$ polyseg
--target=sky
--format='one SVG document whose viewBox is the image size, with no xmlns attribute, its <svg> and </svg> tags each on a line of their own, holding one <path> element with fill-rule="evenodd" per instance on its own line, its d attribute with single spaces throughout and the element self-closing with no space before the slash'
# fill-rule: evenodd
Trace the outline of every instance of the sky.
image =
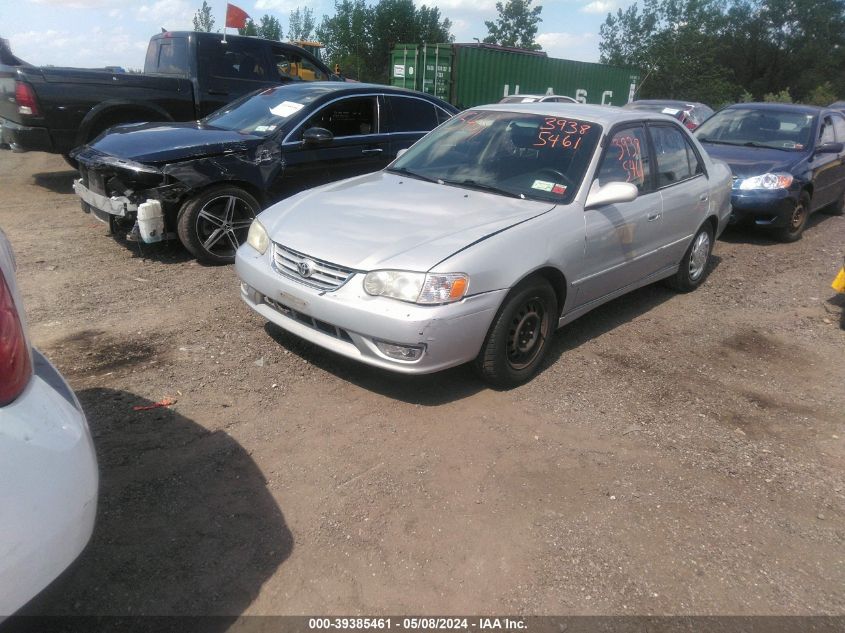
<svg viewBox="0 0 845 633">
<path fill-rule="evenodd" d="M 87 67 L 119 66 L 141 70 L 149 38 L 163 28 L 170 30 L 191 30 L 193 17 L 203 0 L 0 0 L 0 37 L 8 39 L 15 54 L 30 64 Z M 534 4 L 543 6 L 537 40 L 550 56 L 589 62 L 598 62 L 599 28 L 609 11 L 629 4 L 634 0 L 534 0 Z M 473 42 L 473 38 L 483 39 L 488 33 L 483 21 L 496 19 L 496 0 L 413 0 L 419 5 L 438 6 L 442 16 L 450 18 L 456 42 Z M 333 0 L 237 0 L 233 2 L 257 20 L 266 13 L 282 21 L 283 34 L 287 29 L 289 12 L 300 6 L 312 8 L 319 25 L 324 14 L 334 14 Z M 216 29 L 224 24 L 226 1 L 210 0 Z"/>
</svg>

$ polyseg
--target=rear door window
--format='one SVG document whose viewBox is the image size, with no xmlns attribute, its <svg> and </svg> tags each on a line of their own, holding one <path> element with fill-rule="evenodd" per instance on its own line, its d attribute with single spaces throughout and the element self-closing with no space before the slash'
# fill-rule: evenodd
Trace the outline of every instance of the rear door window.
<svg viewBox="0 0 845 633">
<path fill-rule="evenodd" d="M 225 44 L 220 40 L 203 37 L 199 39 L 200 58 L 208 76 L 222 78 L 266 81 L 275 79 L 268 79 L 264 63 L 262 42 L 237 39 L 228 40 Z"/>
<path fill-rule="evenodd" d="M 328 75 L 309 59 L 294 51 L 278 46 L 273 46 L 271 50 L 272 71 L 278 75 L 273 80 L 284 81 L 328 81 Z"/>
<path fill-rule="evenodd" d="M 158 74 L 173 74 L 184 75 L 189 73 L 189 69 L 186 37 L 168 38 L 154 39 L 149 43 L 144 69 L 145 73 Z"/>
<path fill-rule="evenodd" d="M 427 132 L 438 125 L 438 117 L 434 105 L 428 101 L 418 98 L 388 95 L 387 100 L 392 117 L 390 128 L 390 132 Z"/>
</svg>

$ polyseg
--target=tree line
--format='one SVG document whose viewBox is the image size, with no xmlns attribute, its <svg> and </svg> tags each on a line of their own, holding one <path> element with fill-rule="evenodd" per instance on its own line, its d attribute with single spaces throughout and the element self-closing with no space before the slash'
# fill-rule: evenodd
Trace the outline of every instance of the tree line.
<svg viewBox="0 0 845 633">
<path fill-rule="evenodd" d="M 791 101 L 827 105 L 845 93 L 845 0 L 645 0 L 608 15 L 600 30 L 601 63 L 635 66 L 642 72 L 638 98 L 677 98 L 707 103 L 715 106 L 740 101 Z"/>
<path fill-rule="evenodd" d="M 397 43 L 445 43 L 454 41 L 451 21 L 442 15 L 438 7 L 423 5 L 417 7 L 412 0 L 379 0 L 374 4 L 368 4 L 366 0 L 334 0 L 334 15 L 324 15 L 318 25 L 311 8 L 297 8 L 289 14 L 287 39 L 291 41 L 304 41 L 316 39 L 325 46 L 324 59 L 330 67 L 338 66 L 345 75 L 364 81 L 385 83 L 389 81 L 390 51 Z M 489 32 L 483 42 L 532 50 L 540 50 L 536 39 L 542 6 L 532 6 L 533 0 L 507 0 L 497 3 L 498 19 L 484 22 Z M 238 30 L 240 35 L 252 35 L 274 40 L 282 40 L 282 25 L 276 17 L 266 14 L 256 21 L 249 19 L 244 28 Z M 205 0 L 193 19 L 194 30 L 212 32 L 215 22 L 210 6 Z"/>
</svg>

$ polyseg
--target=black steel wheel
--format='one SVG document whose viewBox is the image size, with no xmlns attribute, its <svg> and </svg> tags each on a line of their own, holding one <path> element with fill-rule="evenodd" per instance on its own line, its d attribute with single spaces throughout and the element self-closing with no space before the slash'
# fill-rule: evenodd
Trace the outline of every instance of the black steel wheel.
<svg viewBox="0 0 845 633">
<path fill-rule="evenodd" d="M 811 200 L 809 194 L 802 192 L 794 207 L 786 226 L 776 230 L 775 235 L 781 242 L 794 242 L 800 240 L 804 231 L 810 212 L 810 206 Z"/>
<path fill-rule="evenodd" d="M 547 280 L 538 277 L 527 280 L 512 290 L 499 309 L 475 363 L 476 368 L 484 380 L 496 388 L 505 389 L 514 387 L 526 382 L 536 374 L 547 351 L 551 337 L 557 326 L 558 312 L 555 292 Z"/>
<path fill-rule="evenodd" d="M 221 185 L 207 189 L 184 203 L 178 214 L 177 227 L 179 237 L 184 245 L 198 260 L 206 263 L 223 264 L 234 262 L 236 250 L 246 239 L 250 225 L 260 210 L 260 205 L 254 197 L 239 187 L 227 185 Z"/>
</svg>

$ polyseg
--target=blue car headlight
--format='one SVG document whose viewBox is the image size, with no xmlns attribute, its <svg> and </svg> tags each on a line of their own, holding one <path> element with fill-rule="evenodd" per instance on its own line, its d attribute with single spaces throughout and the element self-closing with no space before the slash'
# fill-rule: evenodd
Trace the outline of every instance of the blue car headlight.
<svg viewBox="0 0 845 633">
<path fill-rule="evenodd" d="M 793 181 L 793 175 L 786 173 L 768 173 L 739 180 L 738 187 L 742 191 L 755 190 L 767 190 L 788 189 L 791 185 Z"/>
</svg>

